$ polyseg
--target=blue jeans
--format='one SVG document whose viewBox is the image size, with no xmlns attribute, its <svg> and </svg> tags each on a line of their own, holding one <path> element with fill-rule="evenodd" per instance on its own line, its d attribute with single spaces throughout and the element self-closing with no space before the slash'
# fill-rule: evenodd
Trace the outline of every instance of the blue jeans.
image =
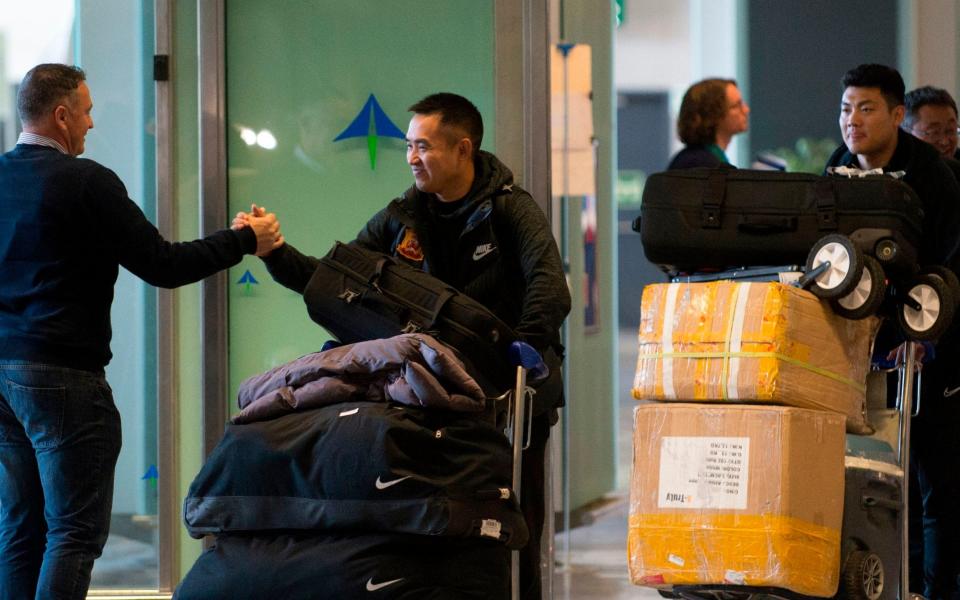
<svg viewBox="0 0 960 600">
<path fill-rule="evenodd" d="M 0 361 L 0 600 L 51 599 L 85 599 L 94 560 L 100 556 L 108 534 L 112 507 L 114 472 L 121 444 L 120 417 L 103 374 L 34 363 Z"/>
</svg>

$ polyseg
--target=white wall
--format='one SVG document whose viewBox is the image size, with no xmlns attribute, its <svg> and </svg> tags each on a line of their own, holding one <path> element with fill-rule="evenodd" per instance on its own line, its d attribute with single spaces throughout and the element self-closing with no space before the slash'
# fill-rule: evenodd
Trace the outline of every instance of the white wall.
<svg viewBox="0 0 960 600">
<path fill-rule="evenodd" d="M 625 21 L 615 32 L 614 85 L 617 92 L 668 91 L 671 114 L 671 120 L 675 120 L 683 94 L 692 83 L 709 76 L 738 78 L 738 33 L 739 0 L 685 0 L 673 2 L 658 0 L 628 0 L 625 9 Z M 736 137 L 726 153 L 734 163 L 741 164 Z M 672 140 L 672 151 L 678 150 L 682 145 L 675 136 Z"/>
<path fill-rule="evenodd" d="M 928 85 L 944 88 L 956 97 L 958 96 L 958 51 L 958 20 L 960 20 L 960 7 L 955 0 L 925 0 L 909 3 L 914 12 L 910 21 L 914 43 L 908 46 L 907 56 L 914 61 L 905 74 L 907 89 Z"/>
</svg>

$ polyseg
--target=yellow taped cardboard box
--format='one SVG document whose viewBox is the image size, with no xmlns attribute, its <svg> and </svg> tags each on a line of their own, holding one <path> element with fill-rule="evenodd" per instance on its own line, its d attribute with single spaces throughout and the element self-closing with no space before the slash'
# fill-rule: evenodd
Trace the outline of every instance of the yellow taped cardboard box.
<svg viewBox="0 0 960 600">
<path fill-rule="evenodd" d="M 775 406 L 646 403 L 636 408 L 628 538 L 628 564 L 632 583 L 656 587 L 699 584 L 773 586 L 812 596 L 829 597 L 836 593 L 839 578 L 844 476 L 844 417 L 830 412 Z"/>
<path fill-rule="evenodd" d="M 865 416 L 865 384 L 870 362 L 870 348 L 880 322 L 874 317 L 856 321 L 838 317 L 827 304 L 805 290 L 778 283 L 716 281 L 707 283 L 656 284 L 645 287 L 642 298 L 638 362 L 632 391 L 635 399 L 672 401 L 769 403 L 833 411 L 847 416 L 847 430 L 853 433 L 870 433 Z"/>
</svg>

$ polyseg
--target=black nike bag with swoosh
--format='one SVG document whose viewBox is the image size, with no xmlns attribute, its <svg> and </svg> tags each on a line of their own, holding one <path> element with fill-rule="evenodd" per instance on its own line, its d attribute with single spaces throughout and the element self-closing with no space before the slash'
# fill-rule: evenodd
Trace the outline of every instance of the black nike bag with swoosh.
<svg viewBox="0 0 960 600">
<path fill-rule="evenodd" d="M 477 301 L 432 275 L 403 263 L 393 257 L 351 244 L 338 243 L 322 258 L 303 292 L 303 298 L 311 318 L 344 344 L 391 337 L 404 333 L 424 332 L 436 337 L 458 351 L 471 368 L 471 373 L 489 395 L 498 395 L 512 386 L 514 374 L 507 362 L 508 347 L 518 338 L 510 327 Z"/>
<path fill-rule="evenodd" d="M 486 600 L 510 597 L 510 550 L 495 541 L 450 538 L 440 539 L 409 534 L 276 532 L 270 531 L 258 535 L 242 534 L 218 535 L 213 545 L 200 555 L 174 593 L 175 600 L 261 600 L 265 598 L 288 600 L 339 600 L 388 598 L 392 600 Z"/>
<path fill-rule="evenodd" d="M 223 436 L 191 484 L 182 509 L 187 531 L 193 536 L 285 531 L 304 532 L 396 533 L 495 541 L 515 550 L 527 542 L 528 530 L 512 488 L 512 448 L 503 431 L 475 415 L 377 402 L 346 402 L 247 424 L 228 424 Z"/>
</svg>

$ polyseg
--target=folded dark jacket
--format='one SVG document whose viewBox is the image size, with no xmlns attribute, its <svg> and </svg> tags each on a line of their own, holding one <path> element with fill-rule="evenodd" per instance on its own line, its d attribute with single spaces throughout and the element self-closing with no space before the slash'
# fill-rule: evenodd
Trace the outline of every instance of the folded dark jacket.
<svg viewBox="0 0 960 600">
<path fill-rule="evenodd" d="M 484 409 L 485 394 L 452 349 L 428 335 L 416 333 L 350 344 L 307 355 L 246 380 L 240 386 L 238 401 L 241 412 L 233 418 L 233 422 L 239 424 L 270 419 L 295 411 L 348 401 L 393 401 L 407 405 L 446 409 L 464 412 L 478 412 Z"/>
</svg>

